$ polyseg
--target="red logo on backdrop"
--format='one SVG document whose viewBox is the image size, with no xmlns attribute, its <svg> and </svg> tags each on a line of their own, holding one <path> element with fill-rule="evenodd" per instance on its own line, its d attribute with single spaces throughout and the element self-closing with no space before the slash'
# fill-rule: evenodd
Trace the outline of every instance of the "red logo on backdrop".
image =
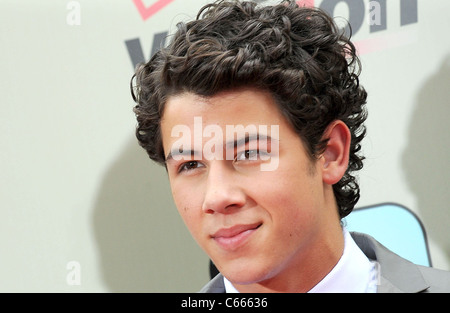
<svg viewBox="0 0 450 313">
<path fill-rule="evenodd" d="M 314 7 L 315 3 L 315 0 L 300 0 L 298 1 L 297 2 L 297 3 L 299 6 Z"/>
<path fill-rule="evenodd" d="M 143 2 L 145 2 L 142 0 L 132 0 L 141 16 L 144 21 L 146 20 L 161 10 L 169 4 L 175 0 L 159 0 L 150 5 L 146 6 Z"/>
<path fill-rule="evenodd" d="M 148 19 L 161 10 L 169 4 L 175 0 L 159 0 L 150 5 L 146 6 L 143 0 L 132 0 L 141 16 L 144 21 Z M 297 1 L 297 3 L 302 6 L 314 7 L 314 0 L 301 0 Z"/>
</svg>

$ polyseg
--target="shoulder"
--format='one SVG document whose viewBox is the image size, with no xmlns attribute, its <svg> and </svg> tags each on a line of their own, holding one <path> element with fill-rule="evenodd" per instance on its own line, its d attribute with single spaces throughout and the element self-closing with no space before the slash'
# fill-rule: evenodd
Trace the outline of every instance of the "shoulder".
<svg viewBox="0 0 450 313">
<path fill-rule="evenodd" d="M 378 288 L 379 292 L 407 292 L 411 293 L 424 292 L 430 293 L 437 292 L 450 292 L 450 272 L 428 267 L 417 265 L 401 257 L 388 249 L 372 237 L 366 234 L 352 232 L 351 235 L 359 247 L 368 258 L 375 261 L 379 264 L 379 269 L 380 275 Z"/>
<path fill-rule="evenodd" d="M 417 266 L 424 278 L 429 284 L 429 288 L 423 291 L 429 293 L 450 293 L 450 272 L 429 267 L 421 266 Z"/>
</svg>

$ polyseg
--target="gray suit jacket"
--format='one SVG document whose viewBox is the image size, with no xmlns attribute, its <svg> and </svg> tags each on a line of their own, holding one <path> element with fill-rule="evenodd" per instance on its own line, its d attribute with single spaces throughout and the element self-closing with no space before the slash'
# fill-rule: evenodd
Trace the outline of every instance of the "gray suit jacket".
<svg viewBox="0 0 450 313">
<path fill-rule="evenodd" d="M 421 292 L 428 293 L 446 293 L 450 292 L 450 272 L 414 264 L 389 250 L 380 243 L 370 236 L 365 234 L 353 232 L 351 234 L 355 242 L 368 258 L 379 263 L 380 279 L 377 291 L 379 293 L 397 293 L 401 292 L 410 293 L 417 293 Z M 200 290 L 200 293 L 224 293 L 225 289 L 222 275 L 219 274 Z"/>
</svg>

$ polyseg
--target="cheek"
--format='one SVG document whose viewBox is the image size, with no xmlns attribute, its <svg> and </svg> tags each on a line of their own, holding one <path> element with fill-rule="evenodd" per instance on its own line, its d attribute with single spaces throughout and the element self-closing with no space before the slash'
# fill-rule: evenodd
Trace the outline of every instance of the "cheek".
<svg viewBox="0 0 450 313">
<path fill-rule="evenodd" d="M 184 191 L 184 189 L 177 188 L 177 186 L 172 186 L 172 195 L 176 206 L 179 213 L 190 232 L 196 237 L 196 233 L 199 232 L 202 213 L 201 204 L 202 204 L 200 194 L 192 190 Z"/>
<path fill-rule="evenodd" d="M 321 205 L 320 188 L 320 183 L 316 178 L 307 176 L 294 175 L 287 173 L 283 175 L 288 179 L 276 184 L 271 184 L 272 189 L 262 193 L 264 195 L 266 209 L 270 210 L 270 214 L 275 225 L 283 234 L 283 236 L 295 235 L 296 233 L 305 231 L 314 225 L 314 220 L 318 209 Z M 268 181 L 277 181 L 275 178 Z"/>
<path fill-rule="evenodd" d="M 318 221 L 315 207 L 306 199 L 297 197 L 288 201 L 279 201 L 277 209 L 271 212 L 272 221 L 270 246 L 271 246 L 269 254 L 275 254 L 278 258 L 285 259 L 289 258 L 308 246 L 315 236 Z"/>
<path fill-rule="evenodd" d="M 294 233 L 298 231 L 304 230 L 310 223 L 312 216 L 310 208 L 307 203 L 307 199 L 303 199 L 303 201 L 295 201 L 298 199 L 290 196 L 286 196 L 287 201 L 283 201 L 283 196 L 280 196 L 278 201 L 276 203 L 275 209 L 271 213 L 274 224 L 286 237 L 286 233 Z"/>
</svg>

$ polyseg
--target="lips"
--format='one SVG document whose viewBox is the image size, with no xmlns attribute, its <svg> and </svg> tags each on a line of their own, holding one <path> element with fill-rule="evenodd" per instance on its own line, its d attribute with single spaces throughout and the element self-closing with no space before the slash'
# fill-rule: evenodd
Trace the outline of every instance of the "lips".
<svg viewBox="0 0 450 313">
<path fill-rule="evenodd" d="M 211 236 L 220 247 L 225 250 L 232 251 L 237 249 L 247 242 L 250 237 L 263 223 L 253 223 L 255 224 L 237 225 L 230 228 L 225 228 L 221 229 L 216 232 Z"/>
</svg>

